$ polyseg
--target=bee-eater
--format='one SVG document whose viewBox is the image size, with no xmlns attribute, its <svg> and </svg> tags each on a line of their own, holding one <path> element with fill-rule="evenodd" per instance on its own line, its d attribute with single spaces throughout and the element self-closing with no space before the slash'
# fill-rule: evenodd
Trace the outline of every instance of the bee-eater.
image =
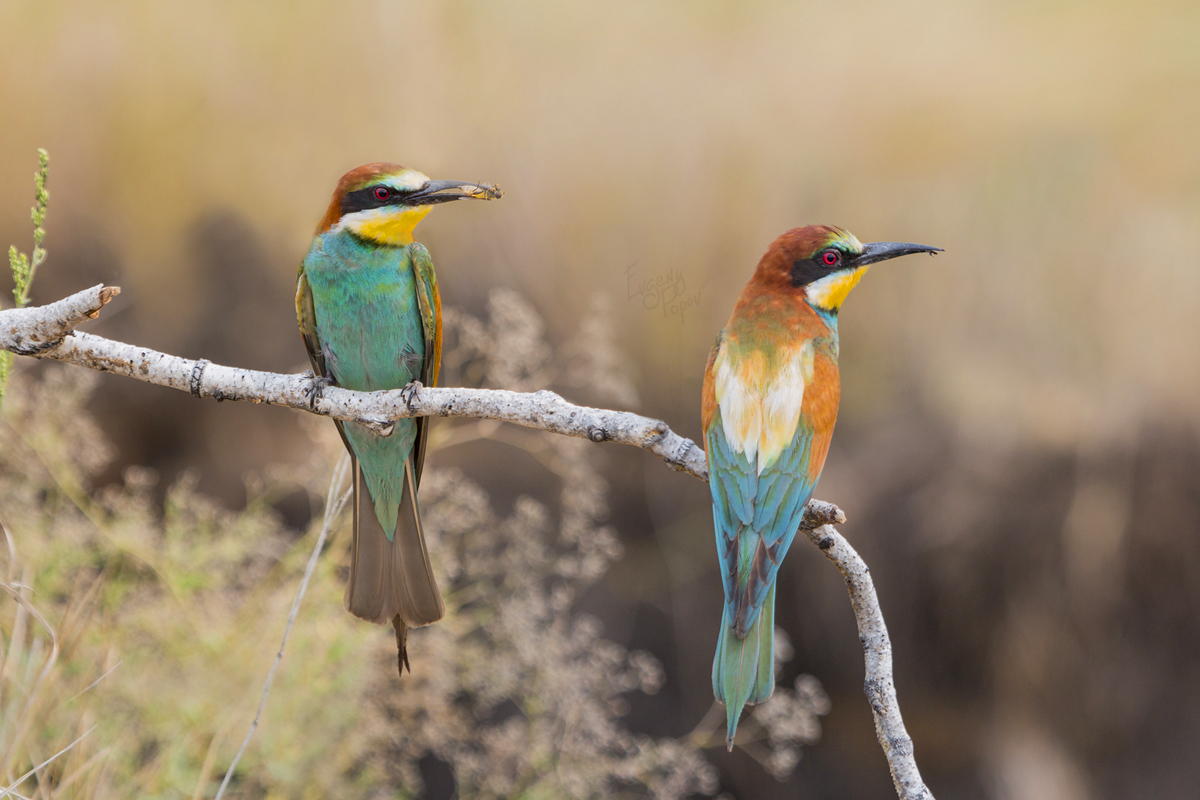
<svg viewBox="0 0 1200 800">
<path fill-rule="evenodd" d="M 401 388 L 417 380 L 428 387 L 436 384 L 440 363 L 442 328 L 440 297 L 429 251 L 413 239 L 413 230 L 434 205 L 463 198 L 490 199 L 502 195 L 495 187 L 457 181 L 435 181 L 418 172 L 389 162 L 359 166 L 341 178 L 299 271 L 296 301 L 299 326 L 317 377 L 346 389 L 367 391 Z M 427 419 L 401 419 L 386 437 L 355 423 L 337 421 L 337 428 L 352 458 L 354 509 L 351 566 L 344 602 L 349 612 L 374 623 L 395 625 L 401 672 L 407 664 L 406 629 L 440 620 L 445 609 L 429 563 L 417 501 L 428 430 Z"/>
<path fill-rule="evenodd" d="M 907 254 L 939 252 L 937 247 L 887 241 L 862 245 L 851 233 L 831 226 L 812 226 L 790 230 L 773 241 L 737 301 L 726 327 L 719 333 L 708 360 L 702 389 L 702 418 L 717 543 L 725 600 L 713 671 L 714 693 L 727 710 L 727 746 L 732 749 L 742 707 L 767 700 L 774 688 L 773 642 L 775 585 L 778 569 L 797 531 L 803 512 L 823 469 L 837 414 L 840 394 L 837 321 L 839 308 L 871 264 Z"/>
</svg>

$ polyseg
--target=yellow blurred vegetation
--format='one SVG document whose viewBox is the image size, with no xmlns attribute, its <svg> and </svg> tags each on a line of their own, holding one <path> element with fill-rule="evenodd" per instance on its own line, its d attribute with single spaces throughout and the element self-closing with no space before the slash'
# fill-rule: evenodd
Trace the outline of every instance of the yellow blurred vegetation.
<svg viewBox="0 0 1200 800">
<path fill-rule="evenodd" d="M 152 494 L 155 474 L 131 467 L 122 486 L 110 486 L 93 497 L 85 489 L 88 473 L 102 465 L 111 453 L 83 406 L 96 380 L 85 371 L 57 368 L 31 386 L 19 370 L 11 390 L 0 440 L 0 501 L 5 523 L 4 586 L 20 596 L 5 601 L 0 622 L 3 661 L 0 670 L 0 768 L 5 785 L 94 726 L 82 742 L 17 791 L 32 797 L 203 797 L 217 763 L 223 769 L 245 730 L 286 616 L 310 535 L 290 542 L 271 508 L 273 492 L 302 488 L 322 497 L 330 447 L 314 447 L 312 463 L 259 478 L 245 511 L 232 513 L 195 492 L 186 478 L 170 488 L 161 516 Z M 333 790 L 361 757 L 370 734 L 359 697 L 373 658 L 388 645 L 372 627 L 343 624 L 336 559 L 321 563 L 322 577 L 311 584 L 305 621 L 295 629 L 288 658 L 259 734 L 261 751 L 250 753 L 251 771 L 265 759 L 280 784 Z"/>
<path fill-rule="evenodd" d="M 90 492 L 88 479 L 112 457 L 112 449 L 85 409 L 99 378 L 85 370 L 55 365 L 45 370 L 17 369 L 0 426 L 0 497 L 5 545 L 0 623 L 0 780 L 36 798 L 208 797 L 247 727 L 296 588 L 302 564 L 322 524 L 319 512 L 301 537 L 290 536 L 274 505 L 299 489 L 318 507 L 343 446 L 328 421 L 309 417 L 300 426 L 310 441 L 306 462 L 247 475 L 247 507 L 235 513 L 196 491 L 194 471 L 169 486 L 161 510 L 153 494 L 158 477 L 152 470 L 129 466 L 120 481 Z M 486 438 L 533 454 L 560 486 L 556 509 L 525 495 L 516 499 L 510 517 L 498 518 L 482 488 L 456 469 L 430 470 L 421 489 L 425 530 L 449 611 L 444 621 L 409 634 L 413 671 L 397 680 L 391 633 L 354 619 L 342 610 L 341 594 L 347 572 L 349 525 L 337 525 L 315 573 L 255 738 L 237 770 L 229 797 L 415 797 L 424 788 L 419 765 L 430 753 L 451 765 L 459 797 L 680 797 L 716 791 L 716 773 L 702 751 L 721 742 L 718 713 L 680 739 L 634 735 L 622 725 L 630 692 L 656 693 L 664 678 L 657 658 L 602 639 L 600 621 L 574 610 L 581 594 L 623 553 L 614 529 L 598 522 L 607 514 L 607 484 L 595 470 L 590 443 L 482 422 L 439 429 L 432 450 Z M 537 390 L 558 361 L 541 337 L 542 321 L 517 295 L 497 291 L 487 321 L 449 312 L 447 362 L 455 371 L 475 364 L 482 382 L 523 382 Z M 829 702 L 815 677 L 803 675 L 793 691 L 783 687 L 746 722 L 745 750 L 782 780 L 796 767 L 800 745 L 816 742 Z M 600 371 L 612 332 L 591 321 L 592 348 L 569 359 L 606 392 L 623 386 Z M 22 784 L 19 777 L 71 744 L 75 745 Z"/>
<path fill-rule="evenodd" d="M 0 243 L 28 242 L 29 173 L 40 145 L 54 154 L 50 251 L 33 298 L 40 303 L 99 280 L 123 285 L 122 299 L 92 329 L 192 357 L 220 357 L 236 365 L 300 370 L 304 356 L 289 317 L 296 268 L 338 175 L 364 161 L 395 160 L 437 177 L 494 182 L 507 192 L 500 202 L 439 209 L 416 232 L 432 251 L 446 303 L 464 310 L 457 333 L 477 349 L 449 367 L 449 381 L 535 388 L 550 377 L 571 397 L 598 390 L 590 366 L 623 376 L 598 403 L 633 405 L 696 438 L 703 358 L 752 267 L 774 235 L 801 223 L 839 223 L 864 240 L 905 239 L 945 247 L 945 255 L 881 266 L 862 282 L 841 313 L 843 399 L 839 435 L 819 494 L 848 508 L 848 531 L 875 569 L 894 634 L 919 758 L 976 797 L 989 769 L 1006 777 L 988 788 L 997 798 L 1033 797 L 1028 786 L 1059 786 L 1057 797 L 1105 797 L 1104 769 L 1151 794 L 1187 770 L 1162 740 L 1191 752 L 1195 737 L 1159 728 L 1196 682 L 1191 436 L 1200 428 L 1200 146 L 1200 5 L 1192 2 L 882 0 L 567 4 L 548 2 L 107 2 L 0 2 Z M 148 794 L 191 797 L 210 751 L 229 754 L 247 723 L 314 532 L 298 540 L 269 509 L 280 491 L 300 491 L 316 509 L 337 446 L 328 427 L 301 430 L 277 411 L 205 405 L 104 382 L 106 433 L 123 448 L 158 446 L 168 432 L 203 430 L 202 441 L 174 438 L 200 473 L 166 489 L 138 468 L 105 474 L 115 487 L 92 492 L 90 471 L 106 459 L 80 405 L 88 378 L 31 370 L 0 430 L 1 508 L 17 546 L 3 566 L 30 606 L 0 598 L 5 632 L 21 620 L 24 644 L 6 644 L 0 747 L 12 772 L 17 734 L 44 758 L 98 724 L 54 769 L 81 794 L 119 776 Z M 340 786 L 365 725 L 362 694 L 393 667 L 390 636 L 344 617 L 335 562 L 327 553 L 307 600 L 267 714 L 293 709 L 303 720 L 266 720 L 244 765 L 248 788 Z M 622 614 L 641 602 L 666 607 L 690 701 L 705 703 L 709 623 L 697 610 L 716 593 L 706 495 L 654 466 L 633 475 L 615 508 L 650 531 L 619 567 Z M 827 686 L 844 679 L 817 774 L 852 781 L 882 767 L 867 718 L 852 736 L 858 645 L 841 641 L 843 588 L 795 555 L 780 614 Z M 617 348 L 556 370 L 548 353 L 506 366 L 493 338 L 506 318 L 526 342 L 566 340 L 599 319 L 614 329 Z M 445 448 L 477 438 L 531 450 L 521 469 L 564 459 L 549 444 L 483 425 L 434 429 Z M 648 306 L 630 287 L 673 273 L 698 302 L 681 316 Z M 244 492 L 246 512 L 228 513 L 195 488 L 222 469 Z M 512 491 L 510 450 L 487 450 L 478 480 Z M 421 656 L 445 631 L 414 638 L 414 666 L 441 663 Z M 347 746 L 313 758 L 307 730 Z M 545 330 L 528 327 L 515 296 L 544 314 Z M 723 762 L 724 778 L 762 788 L 734 762 Z M 28 608 L 43 612 L 60 646 L 50 661 L 51 639 Z M 540 492 L 542 477 L 520 474 L 520 491 Z M 983 746 L 997 724 L 1010 750 Z M 590 357 L 589 333 L 566 349 Z M 372 761 L 362 773 L 397 780 Z"/>
<path fill-rule="evenodd" d="M 1199 6 L 1173 0 L 1136 3 L 867 2 L 689 2 L 584 4 L 455 2 L 280 3 L 65 2 L 0 5 L 0 207 L 0 234 L 27 204 L 28 153 L 45 144 L 58 158 L 58 234 L 97 229 L 122 260 L 122 279 L 154 302 L 139 310 L 164 337 L 201 324 L 179 244 L 198 216 L 215 207 L 238 213 L 281 250 L 280 287 L 286 283 L 338 175 L 369 160 L 398 160 L 438 177 L 489 180 L 508 190 L 504 201 L 484 208 L 445 208 L 422 225 L 451 300 L 475 308 L 495 284 L 515 287 L 547 312 L 551 329 L 568 332 L 594 293 L 615 296 L 630 343 L 654 340 L 656 347 L 629 348 L 643 374 L 670 378 L 657 402 L 690 419 L 699 368 L 713 335 L 758 256 L 782 229 L 815 221 L 845 225 L 863 239 L 914 239 L 947 248 L 944 258 L 878 268 L 845 309 L 842 333 L 858 355 L 847 367 L 847 413 L 872 413 L 910 384 L 981 436 L 1029 435 L 1057 446 L 1129 428 L 1161 413 L 1200 420 L 1200 333 L 1193 310 L 1200 268 L 1186 243 L 1200 220 Z M 645 278 L 680 268 L 702 305 L 684 324 L 625 302 L 627 267 Z"/>
</svg>

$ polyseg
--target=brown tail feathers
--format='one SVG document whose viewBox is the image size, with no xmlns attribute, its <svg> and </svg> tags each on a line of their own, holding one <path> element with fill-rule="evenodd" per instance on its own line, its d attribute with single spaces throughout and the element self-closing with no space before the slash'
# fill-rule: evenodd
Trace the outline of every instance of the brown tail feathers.
<svg viewBox="0 0 1200 800">
<path fill-rule="evenodd" d="M 344 600 L 347 610 L 359 617 L 378 624 L 394 623 L 396 630 L 400 662 L 407 666 L 406 640 L 408 627 L 421 627 L 444 617 L 445 608 L 430 566 L 417 504 L 412 456 L 405 461 L 405 488 L 393 537 L 390 542 L 377 518 L 363 474 L 356 461 L 354 465 L 354 528 L 350 574 Z"/>
</svg>

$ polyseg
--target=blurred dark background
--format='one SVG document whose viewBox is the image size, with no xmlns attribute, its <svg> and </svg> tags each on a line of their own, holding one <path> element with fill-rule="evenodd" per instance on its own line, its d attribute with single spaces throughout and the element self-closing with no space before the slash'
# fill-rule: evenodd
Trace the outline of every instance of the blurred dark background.
<svg viewBox="0 0 1200 800">
<path fill-rule="evenodd" d="M 51 151 L 49 257 L 32 292 L 39 303 L 103 280 L 124 291 L 89 331 L 187 356 L 258 369 L 297 371 L 307 366 L 294 321 L 295 271 L 339 175 L 364 161 L 394 160 L 440 178 L 495 182 L 507 191 L 501 202 L 441 208 L 417 232 L 435 255 L 444 303 L 483 317 L 491 289 L 510 287 L 535 306 L 554 344 L 570 340 L 598 297 L 607 301 L 641 411 L 697 438 L 703 358 L 762 251 L 778 232 L 815 221 L 846 226 L 863 240 L 901 239 L 945 247 L 944 256 L 882 265 L 862 283 L 841 313 L 843 400 L 839 427 L 817 495 L 847 511 L 845 533 L 871 566 L 895 645 L 897 689 L 921 769 L 936 797 L 1029 800 L 1194 796 L 1200 774 L 1200 448 L 1200 255 L 1200 5 L 1179 2 L 621 3 L 598 5 L 444 3 L 0 3 L 0 241 L 27 248 L 35 148 Z M 710 669 L 720 603 L 707 488 L 635 449 L 604 448 L 612 515 L 627 553 L 582 605 L 604 621 L 606 637 L 662 658 L 668 679 L 660 695 L 631 702 L 630 727 L 657 735 L 685 735 L 711 706 Z M 799 543 L 781 572 L 777 619 L 796 648 L 781 683 L 811 672 L 833 698 L 822 737 L 783 784 L 741 752 L 712 751 L 725 789 L 739 797 L 885 798 L 893 792 L 861 690 L 862 656 L 841 579 L 820 554 Z M 120 455 L 98 481 L 115 481 L 131 463 L 158 469 L 164 487 L 185 469 L 198 470 L 200 488 L 234 508 L 245 502 L 244 474 L 304 457 L 295 411 L 196 401 L 185 394 L 105 376 L 93 408 Z M 524 486 L 509 454 L 488 442 L 436 452 L 432 464 L 463 466 L 498 499 L 538 491 L 534 468 Z M 278 509 L 298 529 L 311 513 L 304 497 Z"/>
</svg>

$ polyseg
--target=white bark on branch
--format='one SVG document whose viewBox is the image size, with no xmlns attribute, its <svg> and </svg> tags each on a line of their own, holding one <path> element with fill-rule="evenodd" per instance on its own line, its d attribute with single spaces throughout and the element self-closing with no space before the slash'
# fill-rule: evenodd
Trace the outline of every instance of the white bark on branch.
<svg viewBox="0 0 1200 800">
<path fill-rule="evenodd" d="M 120 288 L 98 285 L 46 306 L 6 310 L 0 311 L 0 347 L 21 355 L 40 355 L 53 348 L 78 325 L 88 319 L 96 318 L 101 308 L 120 292 Z"/>
<path fill-rule="evenodd" d="M 194 361 L 76 331 L 75 326 L 92 317 L 121 290 L 116 287 L 95 286 L 50 305 L 0 311 L 0 348 L 19 354 L 57 360 L 221 400 L 240 400 L 286 406 L 368 426 L 386 436 L 397 419 L 418 416 L 465 417 L 494 419 L 596 442 L 609 441 L 634 445 L 653 453 L 677 470 L 707 481 L 706 455 L 695 443 L 672 432 L 664 422 L 635 414 L 575 405 L 548 390 L 531 393 L 496 390 L 411 386 L 404 389 L 365 393 L 320 384 L 310 373 L 287 375 L 220 366 L 203 359 Z M 845 577 L 863 646 L 866 666 L 865 692 L 870 703 L 878 735 L 901 800 L 934 800 L 922 781 L 913 756 L 913 746 L 902 721 L 893 683 L 891 645 L 868 567 L 832 525 L 846 521 L 843 512 L 833 504 L 811 499 L 800 527 Z"/>
<path fill-rule="evenodd" d="M 807 536 L 837 568 L 845 579 L 864 652 L 865 668 L 864 690 L 872 710 L 878 739 L 887 759 L 897 793 L 901 800 L 935 800 L 922 781 L 915 761 L 913 744 L 901 717 L 893 679 L 891 643 L 868 566 L 844 537 L 829 524 L 809 526 L 807 514 L 800 528 Z"/>
</svg>

